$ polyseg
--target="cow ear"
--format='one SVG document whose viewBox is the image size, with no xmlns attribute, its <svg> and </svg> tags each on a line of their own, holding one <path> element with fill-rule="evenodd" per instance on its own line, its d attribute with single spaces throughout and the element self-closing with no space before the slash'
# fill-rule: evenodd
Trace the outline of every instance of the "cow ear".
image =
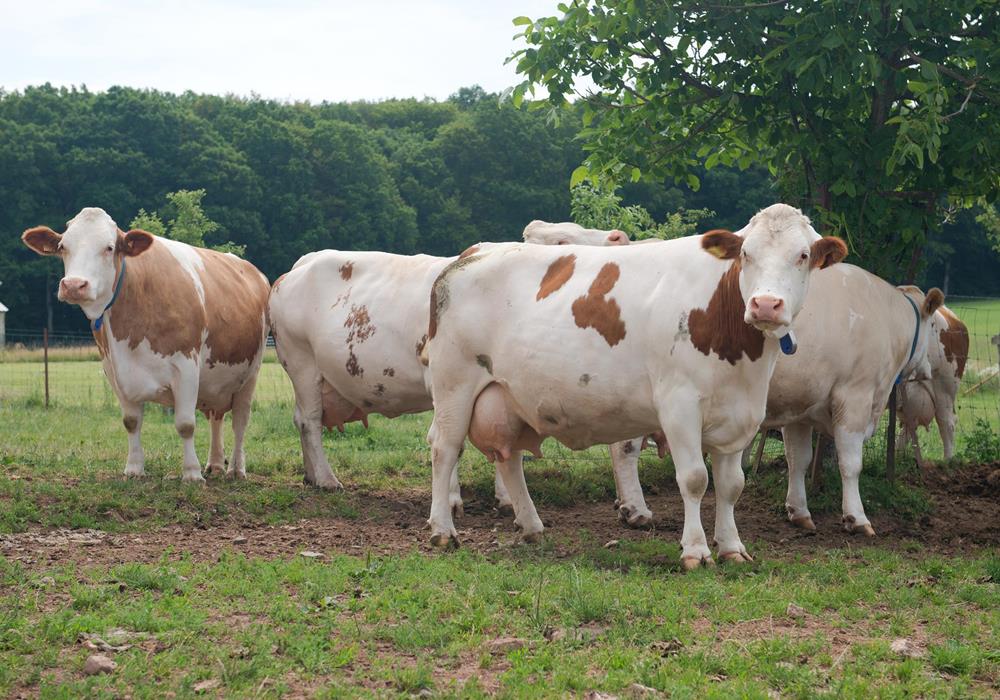
<svg viewBox="0 0 1000 700">
<path fill-rule="evenodd" d="M 154 240 L 153 235 L 145 231 L 134 229 L 119 237 L 117 247 L 119 252 L 126 256 L 130 257 L 139 255 L 150 247 Z"/>
<path fill-rule="evenodd" d="M 810 253 L 811 263 L 811 267 L 817 269 L 823 269 L 841 261 L 848 255 L 848 248 L 842 239 L 832 236 L 826 236 L 814 242 L 811 247 Z"/>
<path fill-rule="evenodd" d="M 24 231 L 21 238 L 25 245 L 40 255 L 55 255 L 58 251 L 58 246 L 61 240 L 62 236 L 45 226 L 39 226 Z"/>
<path fill-rule="evenodd" d="M 944 294 L 940 289 L 935 287 L 929 290 L 925 297 L 922 309 L 922 315 L 925 319 L 931 316 L 943 305 L 944 299 Z"/>
<path fill-rule="evenodd" d="M 705 233 L 702 237 L 702 248 L 706 251 L 718 258 L 723 260 L 734 259 L 739 255 L 744 241 L 742 237 L 738 236 L 730 231 L 722 229 L 717 229 Z"/>
</svg>

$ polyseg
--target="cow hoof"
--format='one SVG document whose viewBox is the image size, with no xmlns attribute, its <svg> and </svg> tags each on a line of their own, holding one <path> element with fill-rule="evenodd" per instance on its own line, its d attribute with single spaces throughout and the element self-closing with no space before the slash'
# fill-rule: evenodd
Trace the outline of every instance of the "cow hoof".
<svg viewBox="0 0 1000 700">
<path fill-rule="evenodd" d="M 125 479 L 142 479 L 145 475 L 144 469 L 142 467 L 134 468 L 130 467 L 126 467 L 124 473 Z"/>
<path fill-rule="evenodd" d="M 460 545 L 457 535 L 457 533 L 453 534 L 438 532 L 431 535 L 430 542 L 433 547 L 443 549 L 458 549 Z"/>
<path fill-rule="evenodd" d="M 495 508 L 499 517 L 512 517 L 514 514 L 514 509 L 512 503 L 506 502 L 500 502 L 498 499 L 495 503 Z"/>
<path fill-rule="evenodd" d="M 638 511 L 634 511 L 627 506 L 622 505 L 618 509 L 618 519 L 627 526 L 634 529 L 650 529 L 653 525 L 653 517 L 651 512 L 647 511 L 645 513 Z"/>
<path fill-rule="evenodd" d="M 870 538 L 874 538 L 876 534 L 873 528 L 870 524 L 867 523 L 863 524 L 852 524 L 846 528 L 850 534 L 862 534 Z"/>
<path fill-rule="evenodd" d="M 247 476 L 245 470 L 230 469 L 225 475 L 227 479 L 232 480 L 246 480 Z"/>
<path fill-rule="evenodd" d="M 719 554 L 720 561 L 726 563 L 734 563 L 739 564 L 753 561 L 753 558 L 745 551 L 733 551 Z"/>
<path fill-rule="evenodd" d="M 199 485 L 204 485 L 205 481 L 204 477 L 199 473 L 185 473 L 182 477 L 182 482 L 194 484 Z"/>
<path fill-rule="evenodd" d="M 543 538 L 543 532 L 539 531 L 540 532 L 522 533 L 521 538 L 522 541 L 527 544 L 537 544 L 541 542 Z"/>
<path fill-rule="evenodd" d="M 816 532 L 816 527 L 811 517 L 809 516 L 799 516 L 790 519 L 791 524 L 795 527 L 809 531 Z"/>
<path fill-rule="evenodd" d="M 715 563 L 711 557 L 711 556 L 700 557 L 694 556 L 688 556 L 686 557 L 682 557 L 682 566 L 685 571 L 692 571 L 702 566 L 709 567 L 714 567 Z"/>
<path fill-rule="evenodd" d="M 207 475 L 225 475 L 226 469 L 223 464 L 213 464 L 211 463 L 206 465 L 204 472 Z"/>
<path fill-rule="evenodd" d="M 337 479 L 333 478 L 332 480 L 327 480 L 318 482 L 314 485 L 321 490 L 334 492 L 344 490 L 343 484 Z"/>
</svg>

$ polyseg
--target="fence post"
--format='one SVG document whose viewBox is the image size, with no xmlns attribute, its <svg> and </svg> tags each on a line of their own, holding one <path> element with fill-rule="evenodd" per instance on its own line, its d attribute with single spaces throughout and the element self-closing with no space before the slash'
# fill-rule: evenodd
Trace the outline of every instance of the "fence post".
<svg viewBox="0 0 1000 700">
<path fill-rule="evenodd" d="M 44 372 L 45 394 L 45 408 L 49 409 L 49 374 L 48 351 L 48 329 L 47 327 L 43 329 L 43 350 Z"/>
<path fill-rule="evenodd" d="M 895 452 L 897 392 L 897 387 L 894 385 L 891 391 L 889 399 L 889 415 L 886 433 L 887 437 L 886 442 L 886 473 L 887 479 L 890 484 L 894 484 L 895 480 Z"/>
</svg>

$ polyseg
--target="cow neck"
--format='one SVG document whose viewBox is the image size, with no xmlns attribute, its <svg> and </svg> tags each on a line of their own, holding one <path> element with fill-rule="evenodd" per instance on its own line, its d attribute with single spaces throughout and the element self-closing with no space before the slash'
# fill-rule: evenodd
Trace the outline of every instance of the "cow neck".
<svg viewBox="0 0 1000 700">
<path fill-rule="evenodd" d="M 735 259 L 719 280 L 706 309 L 692 309 L 689 315 L 688 325 L 692 344 L 706 356 L 713 352 L 721 359 L 733 365 L 745 355 L 752 362 L 760 358 L 763 353 L 765 336 L 762 332 L 745 322 L 745 302 L 742 297 L 739 285 L 741 262 Z"/>
<path fill-rule="evenodd" d="M 103 326 L 104 316 L 109 309 L 114 305 L 120 293 L 123 286 L 126 274 L 126 256 L 122 255 L 121 265 L 117 274 L 114 286 L 112 298 L 104 308 L 101 313 L 92 323 L 92 329 L 95 333 L 100 331 Z"/>
<path fill-rule="evenodd" d="M 915 351 L 919 337 L 920 325 L 920 313 L 918 308 L 914 301 L 904 292 L 900 292 L 911 306 L 915 315 L 915 327 L 908 358 L 906 362 L 895 380 L 894 385 L 898 385 L 902 382 L 904 372 L 914 357 Z"/>
</svg>

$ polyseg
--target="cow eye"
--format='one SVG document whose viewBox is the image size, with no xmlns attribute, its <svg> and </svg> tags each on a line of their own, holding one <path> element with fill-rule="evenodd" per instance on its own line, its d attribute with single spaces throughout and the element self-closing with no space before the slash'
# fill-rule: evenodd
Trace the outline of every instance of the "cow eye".
<svg viewBox="0 0 1000 700">
<path fill-rule="evenodd" d="M 567 243 L 567 241 L 563 240 L 559 241 L 558 241 L 557 245 L 566 245 Z"/>
<path fill-rule="evenodd" d="M 805 261 L 809 259 L 809 254 L 806 252 L 802 252 L 800 255 L 799 260 L 804 262 Z"/>
<path fill-rule="evenodd" d="M 112 252 L 114 249 L 115 248 L 111 245 L 108 245 L 106 248 L 106 252 Z"/>
</svg>

